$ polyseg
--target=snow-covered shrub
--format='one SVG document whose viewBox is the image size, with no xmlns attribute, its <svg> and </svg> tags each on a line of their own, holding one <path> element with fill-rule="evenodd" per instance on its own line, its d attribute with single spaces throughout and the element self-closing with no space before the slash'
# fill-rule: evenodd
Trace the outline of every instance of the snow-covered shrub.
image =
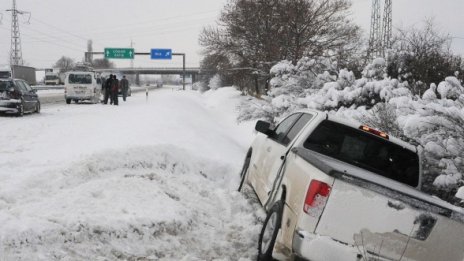
<svg viewBox="0 0 464 261">
<path fill-rule="evenodd" d="M 194 83 L 192 87 L 193 90 L 197 90 L 201 92 L 202 93 L 206 92 L 206 91 L 210 90 L 210 89 L 207 83 L 203 81 L 199 81 L 199 82 Z"/>
<path fill-rule="evenodd" d="M 267 100 L 256 98 L 252 96 L 247 96 L 245 100 L 238 105 L 239 115 L 237 120 L 240 122 L 259 119 L 264 120 L 270 122 L 274 122 L 273 110 L 270 104 Z"/>
<path fill-rule="evenodd" d="M 396 110 L 396 108 L 391 105 L 387 103 L 379 103 L 369 110 L 364 112 L 361 116 L 356 117 L 357 120 L 369 126 L 385 132 L 390 134 L 394 136 L 404 138 L 404 135 L 398 123 L 398 116 Z"/>
<path fill-rule="evenodd" d="M 382 58 L 375 58 L 372 63 L 366 66 L 366 67 L 362 73 L 363 77 L 370 80 L 381 80 L 385 78 L 386 78 L 386 61 Z"/>
<path fill-rule="evenodd" d="M 210 80 L 208 85 L 210 89 L 215 90 L 221 87 L 222 83 L 221 76 L 219 74 L 215 74 Z"/>
</svg>

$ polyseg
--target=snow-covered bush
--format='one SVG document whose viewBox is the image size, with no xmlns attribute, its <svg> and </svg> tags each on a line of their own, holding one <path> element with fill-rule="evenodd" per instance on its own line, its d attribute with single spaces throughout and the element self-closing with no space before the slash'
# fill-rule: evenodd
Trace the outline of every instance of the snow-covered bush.
<svg viewBox="0 0 464 261">
<path fill-rule="evenodd" d="M 274 120 L 273 108 L 270 104 L 269 100 L 260 99 L 252 96 L 247 96 L 245 100 L 238 105 L 238 109 L 240 112 L 237 120 L 240 122 L 245 121 L 261 119 L 269 122 L 273 122 Z"/>
<path fill-rule="evenodd" d="M 209 90 L 210 89 L 207 83 L 203 81 L 200 81 L 193 83 L 192 88 L 192 90 L 197 90 L 201 92 L 202 93 L 203 93 Z"/>
<path fill-rule="evenodd" d="M 219 74 L 215 74 L 210 80 L 208 85 L 210 89 L 215 90 L 221 87 L 222 83 L 221 76 Z"/>
</svg>

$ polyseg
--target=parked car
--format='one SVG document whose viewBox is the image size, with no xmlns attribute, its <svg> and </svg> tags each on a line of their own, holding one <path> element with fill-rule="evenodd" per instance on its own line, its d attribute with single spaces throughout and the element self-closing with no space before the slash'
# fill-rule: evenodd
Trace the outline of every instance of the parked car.
<svg viewBox="0 0 464 261">
<path fill-rule="evenodd" d="M 418 260 L 422 261 L 445 260 L 462 261 L 464 257 L 462 238 L 464 234 L 464 210 L 421 192 L 421 149 L 372 128 L 340 119 L 318 111 L 303 111 L 289 115 L 274 128 L 269 123 L 258 121 L 255 129 L 259 132 L 247 154 L 241 174 L 240 191 L 246 183 L 253 189 L 267 213 L 258 241 L 259 260 L 326 260 Z"/>
<path fill-rule="evenodd" d="M 26 81 L 19 79 L 0 79 L 0 112 L 7 113 L 12 113 L 22 117 L 24 113 L 40 112 L 40 101 L 35 89 L 32 89 Z"/>
</svg>

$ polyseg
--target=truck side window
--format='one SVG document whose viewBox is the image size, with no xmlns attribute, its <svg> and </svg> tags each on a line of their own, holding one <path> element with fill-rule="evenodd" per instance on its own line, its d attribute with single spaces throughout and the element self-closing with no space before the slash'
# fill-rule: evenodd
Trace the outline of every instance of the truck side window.
<svg viewBox="0 0 464 261">
<path fill-rule="evenodd" d="M 22 82 L 23 86 L 24 85 L 28 92 L 34 91 L 33 90 L 29 85 L 27 82 L 23 81 Z"/>
<path fill-rule="evenodd" d="M 301 115 L 301 113 L 296 113 L 289 116 L 281 122 L 280 123 L 275 129 L 273 135 L 270 137 L 279 143 L 286 145 L 288 144 L 288 141 L 286 141 L 286 136 L 291 127 L 292 127 Z"/>
<path fill-rule="evenodd" d="M 292 141 L 304 127 L 313 117 L 313 115 L 307 113 L 303 113 L 303 114 L 293 126 L 290 130 L 286 136 L 283 141 L 284 145 L 286 145 Z"/>
<path fill-rule="evenodd" d="M 27 88 L 26 87 L 22 82 L 23 81 L 18 81 L 20 80 L 16 81 L 15 80 L 15 84 L 20 91 L 24 93 L 28 92 Z"/>
</svg>

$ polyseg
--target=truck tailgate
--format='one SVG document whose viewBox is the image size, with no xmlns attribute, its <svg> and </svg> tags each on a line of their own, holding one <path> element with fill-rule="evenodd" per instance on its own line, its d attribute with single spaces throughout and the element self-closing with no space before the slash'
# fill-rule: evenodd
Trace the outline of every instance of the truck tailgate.
<svg viewBox="0 0 464 261">
<path fill-rule="evenodd" d="M 464 257 L 464 224 L 457 218 L 453 218 L 453 210 L 414 197 L 358 178 L 340 173 L 339 177 L 335 180 L 327 203 L 316 229 L 316 233 L 323 236 L 328 236 L 337 241 L 351 245 L 356 247 L 361 255 L 372 258 L 372 260 L 418 260 L 422 261 L 449 260 L 463 261 Z"/>
</svg>

